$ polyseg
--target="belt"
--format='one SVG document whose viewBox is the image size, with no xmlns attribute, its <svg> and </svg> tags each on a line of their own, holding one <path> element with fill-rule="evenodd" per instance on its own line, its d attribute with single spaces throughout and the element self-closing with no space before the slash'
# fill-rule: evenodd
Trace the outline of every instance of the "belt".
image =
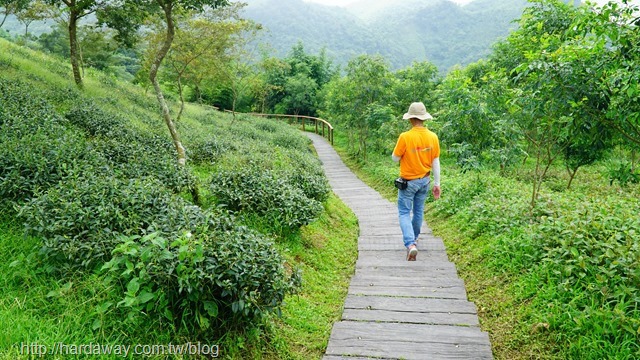
<svg viewBox="0 0 640 360">
<path fill-rule="evenodd" d="M 430 172 L 428 172 L 423 176 L 418 178 L 412 179 L 405 179 L 406 181 L 410 181 L 422 179 L 427 177 L 430 176 Z"/>
</svg>

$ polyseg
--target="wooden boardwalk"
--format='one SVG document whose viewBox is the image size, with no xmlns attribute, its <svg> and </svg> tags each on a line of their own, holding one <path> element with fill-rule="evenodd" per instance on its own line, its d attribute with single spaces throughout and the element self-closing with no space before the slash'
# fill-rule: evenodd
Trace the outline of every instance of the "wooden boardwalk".
<svg viewBox="0 0 640 360">
<path fill-rule="evenodd" d="M 419 253 L 416 262 L 406 262 L 406 251 L 403 245 L 395 203 L 390 202 L 360 180 L 346 167 L 332 147 L 320 136 L 308 133 L 314 144 L 327 176 L 335 194 L 352 209 L 359 221 L 358 258 L 344 307 L 341 321 L 334 324 L 326 352 L 322 360 L 350 359 L 493 359 L 488 334 L 480 330 L 475 305 L 467 300 L 466 291 L 463 281 L 459 278 L 454 264 L 449 261 L 442 239 L 435 237 L 424 222 L 418 245 Z"/>
</svg>

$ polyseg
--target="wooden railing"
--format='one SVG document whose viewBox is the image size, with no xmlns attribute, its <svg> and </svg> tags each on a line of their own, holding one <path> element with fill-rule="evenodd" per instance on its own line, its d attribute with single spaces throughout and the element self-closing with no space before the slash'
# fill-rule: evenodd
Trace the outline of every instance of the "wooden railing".
<svg viewBox="0 0 640 360">
<path fill-rule="evenodd" d="M 314 117 L 299 115 L 270 114 L 252 113 L 241 113 L 248 115 L 269 118 L 277 118 L 275 119 L 283 118 L 287 119 L 290 124 L 294 122 L 296 123 L 300 123 L 302 131 L 307 131 L 307 126 L 311 126 L 312 130 L 314 128 L 315 133 L 324 137 L 333 145 L 334 141 L 334 128 L 330 123 L 323 119 Z M 224 112 L 230 112 L 232 111 L 226 110 Z"/>
</svg>

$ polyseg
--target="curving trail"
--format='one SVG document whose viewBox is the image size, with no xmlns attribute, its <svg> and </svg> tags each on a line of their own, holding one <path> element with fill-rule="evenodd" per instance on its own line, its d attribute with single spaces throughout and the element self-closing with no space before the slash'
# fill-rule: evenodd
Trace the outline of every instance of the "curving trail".
<svg viewBox="0 0 640 360">
<path fill-rule="evenodd" d="M 360 180 L 346 167 L 330 144 L 318 134 L 306 133 L 312 140 L 334 193 L 353 210 L 359 221 L 360 231 L 358 242 L 359 253 L 355 273 L 352 277 L 341 320 L 334 324 L 324 360 L 347 359 L 351 360 L 372 358 L 379 359 L 493 359 L 488 334 L 480 330 L 476 306 L 467 300 L 466 290 L 463 281 L 458 277 L 455 265 L 449 261 L 442 239 L 435 237 L 425 224 L 419 239 L 417 261 L 408 263 L 399 226 L 396 206 Z"/>
</svg>

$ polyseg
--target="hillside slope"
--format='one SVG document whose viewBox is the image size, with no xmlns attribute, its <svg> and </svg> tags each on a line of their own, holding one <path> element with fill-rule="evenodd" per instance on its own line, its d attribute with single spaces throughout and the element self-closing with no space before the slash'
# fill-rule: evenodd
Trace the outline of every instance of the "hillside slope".
<svg viewBox="0 0 640 360">
<path fill-rule="evenodd" d="M 37 357 L 19 344 L 160 344 L 196 342 L 219 344 L 228 358 L 252 358 L 272 353 L 272 358 L 305 358 L 288 338 L 308 338 L 314 353 L 322 352 L 332 322 L 338 317 L 354 256 L 357 225 L 352 215 L 331 195 L 321 167 L 310 148 L 310 141 L 297 128 L 279 122 L 243 116 L 236 117 L 191 103 L 177 126 L 190 158 L 186 169 L 176 165 L 175 152 L 152 93 L 87 68 L 83 92 L 74 86 L 68 64 L 0 38 L 0 145 L 4 150 L 0 155 L 0 289 L 0 359 Z M 300 290 L 305 299 L 282 305 L 285 297 Z M 284 320 L 274 321 L 270 314 L 284 306 Z M 325 234 L 328 222 L 335 233 Z M 171 100 L 173 111 L 179 107 Z"/>
</svg>

